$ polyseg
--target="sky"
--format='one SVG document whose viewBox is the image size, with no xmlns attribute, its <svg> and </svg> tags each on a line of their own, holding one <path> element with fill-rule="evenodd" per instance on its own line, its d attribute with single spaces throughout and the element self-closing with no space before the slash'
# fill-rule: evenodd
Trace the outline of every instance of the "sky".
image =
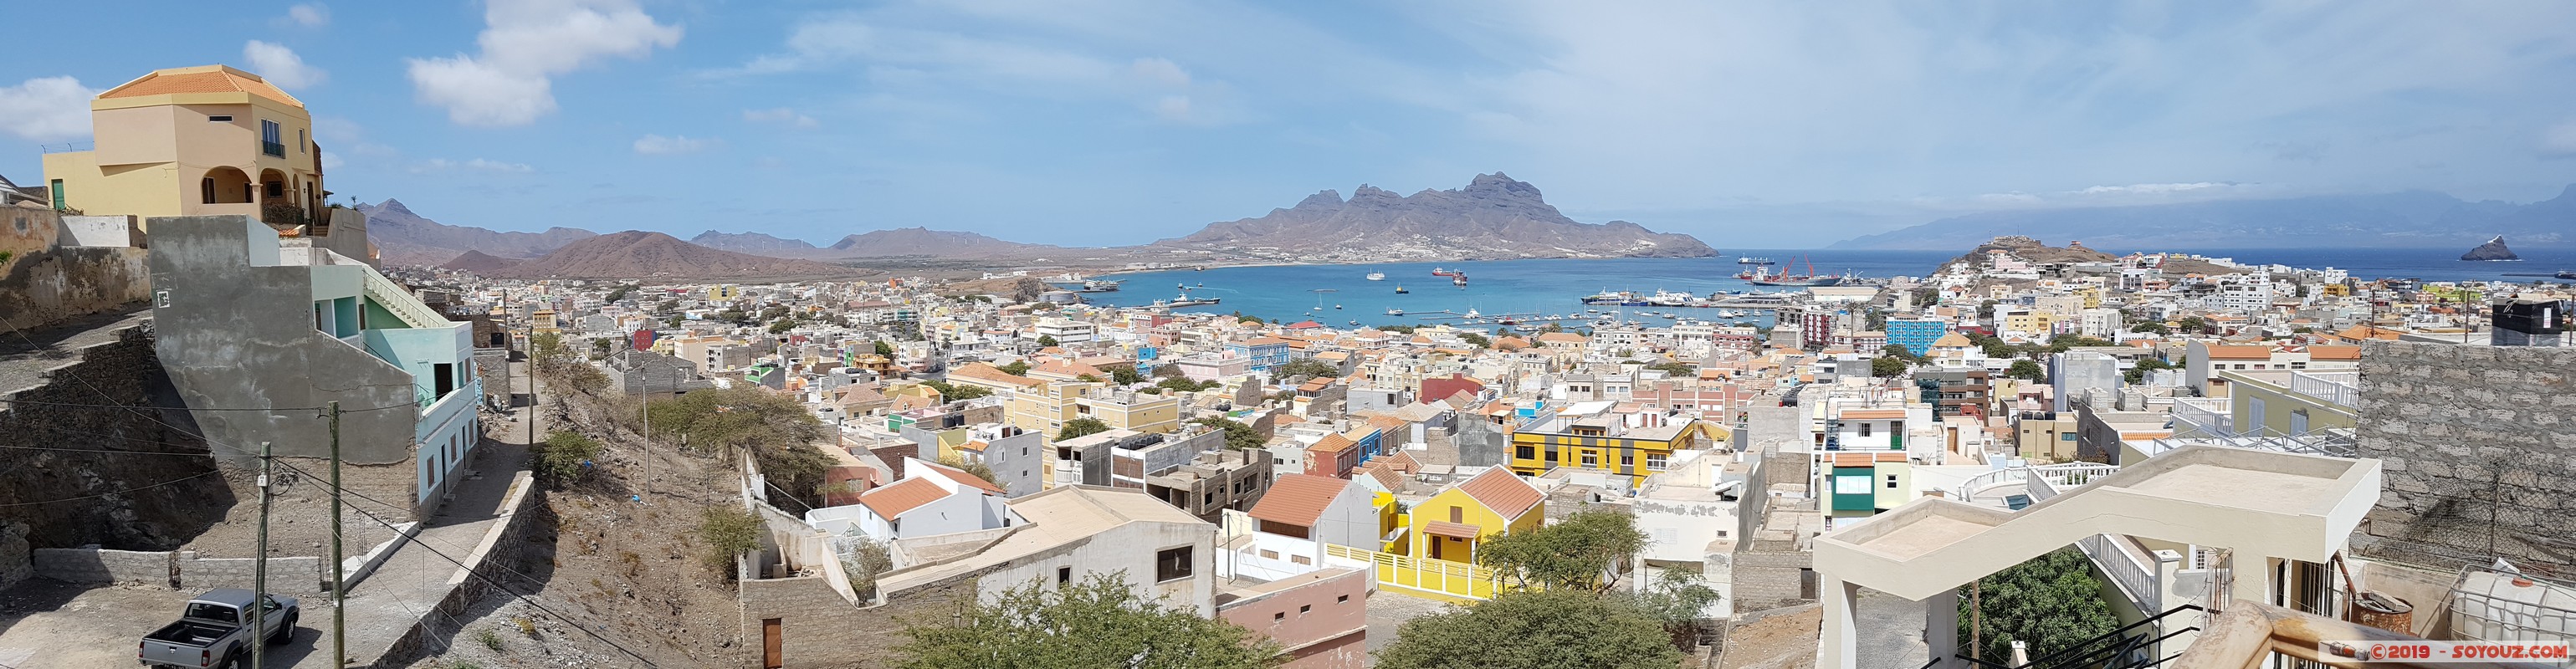
<svg viewBox="0 0 2576 669">
<path fill-rule="evenodd" d="M 13 35 L 0 79 L 0 175 L 38 184 L 43 146 L 87 141 L 86 98 L 156 68 L 223 63 L 264 75 L 312 109 L 335 201 L 396 199 L 440 222 L 493 228 L 761 232 L 823 244 L 866 230 L 920 226 L 1065 245 L 1136 244 L 1291 205 L 1316 190 L 1460 188 L 1476 173 L 1508 172 L 1579 221 L 1628 220 L 1729 248 L 1801 248 L 1973 211 L 2426 189 L 2470 199 L 2544 200 L 2576 178 L 2576 2 L 2523 2 L 1584 2 L 1435 0 L 1405 3 L 1064 0 L 839 3 L 808 0 L 423 0 L 415 2 L 163 3 L 142 14 L 125 3 L 55 3 L 38 30 Z"/>
</svg>

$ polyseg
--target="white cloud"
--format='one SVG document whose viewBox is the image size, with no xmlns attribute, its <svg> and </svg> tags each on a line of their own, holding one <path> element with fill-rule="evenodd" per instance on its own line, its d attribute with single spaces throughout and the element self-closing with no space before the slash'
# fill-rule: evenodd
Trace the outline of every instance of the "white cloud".
<svg viewBox="0 0 2576 669">
<path fill-rule="evenodd" d="M 323 169 L 331 171 L 336 171 L 342 169 L 346 163 L 337 153 L 329 151 L 325 151 L 320 154 L 320 162 Z"/>
<path fill-rule="evenodd" d="M 1158 117 L 1170 122 L 1187 123 L 1195 122 L 1192 116 L 1192 106 L 1191 99 L 1187 96 L 1174 95 L 1161 98 L 1156 104 L 1155 109 Z"/>
<path fill-rule="evenodd" d="M 1142 78 L 1168 86 L 1185 87 L 1190 83 L 1190 75 L 1174 62 L 1163 58 L 1141 58 L 1134 61 L 1131 66 L 1131 71 Z"/>
<path fill-rule="evenodd" d="M 525 164 L 491 160 L 480 158 L 458 161 L 441 158 L 434 158 L 421 162 L 411 170 L 416 173 L 455 171 L 478 171 L 508 173 L 526 173 L 533 172 L 533 168 Z"/>
<path fill-rule="evenodd" d="M 673 155 L 693 153 L 710 149 L 720 144 L 719 140 L 692 138 L 681 136 L 663 136 L 655 134 L 648 134 L 634 141 L 633 149 L 636 153 L 646 155 Z"/>
<path fill-rule="evenodd" d="M 744 121 L 758 123 L 775 123 L 801 129 L 810 129 L 820 126 L 815 119 L 790 109 L 782 107 L 773 109 L 757 110 L 743 110 Z"/>
<path fill-rule="evenodd" d="M 64 139 L 88 135 L 91 130 L 89 100 L 102 91 L 82 86 L 74 77 L 60 76 L 30 79 L 16 86 L 0 87 L 0 129 L 24 138 L 37 141 Z"/>
<path fill-rule="evenodd" d="M 327 7 L 319 3 L 305 3 L 291 6 L 285 15 L 274 22 L 283 25 L 291 25 L 309 28 L 318 28 L 327 26 L 330 21 L 330 14 Z"/>
<path fill-rule="evenodd" d="M 529 124 L 559 108 L 551 94 L 551 76 L 571 72 L 607 57 L 641 58 L 656 48 L 674 47 L 683 36 L 680 26 L 659 24 L 630 0 L 521 0 L 488 3 L 485 18 L 488 27 L 478 36 L 479 55 L 409 59 L 409 73 L 420 101 L 446 108 L 453 123 L 478 126 L 505 126 Z"/>
<path fill-rule="evenodd" d="M 2548 129 L 2543 136 L 2541 150 L 2545 155 L 2558 156 L 2576 156 L 2576 119 L 2572 119 Z"/>
<path fill-rule="evenodd" d="M 2194 182 L 2192 183 L 2153 183 L 2122 185 L 2098 185 L 2085 188 L 2074 193 L 2082 195 L 2105 195 L 2138 194 L 2153 195 L 2182 193 L 2212 189 L 2237 187 L 2239 184 L 2214 182 Z"/>
<path fill-rule="evenodd" d="M 286 46 L 252 39 L 244 46 L 244 56 L 253 72 L 279 87 L 290 89 L 300 89 L 320 85 L 327 80 L 327 71 L 307 65 L 299 56 Z"/>
</svg>

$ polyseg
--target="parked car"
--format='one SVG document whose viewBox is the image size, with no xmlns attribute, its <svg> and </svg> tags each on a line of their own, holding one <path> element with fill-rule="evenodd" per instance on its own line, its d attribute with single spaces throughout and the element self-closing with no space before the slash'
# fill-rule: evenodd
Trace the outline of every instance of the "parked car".
<svg viewBox="0 0 2576 669">
<path fill-rule="evenodd" d="M 224 668 L 231 669 L 248 666 L 254 643 L 282 644 L 292 637 L 301 612 L 297 599 L 272 595 L 265 598 L 264 629 L 254 629 L 253 591 L 243 589 L 213 589 L 187 602 L 180 619 L 142 638 L 138 652 L 139 662 L 146 667 Z"/>
</svg>

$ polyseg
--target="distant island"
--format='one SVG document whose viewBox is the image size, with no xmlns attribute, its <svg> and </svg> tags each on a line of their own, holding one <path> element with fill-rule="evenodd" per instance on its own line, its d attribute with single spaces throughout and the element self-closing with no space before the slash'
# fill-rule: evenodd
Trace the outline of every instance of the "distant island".
<svg viewBox="0 0 2576 669">
<path fill-rule="evenodd" d="M 2476 244 L 2480 235 L 2506 234 L 2527 245 L 2562 247 L 2576 245 L 2576 186 L 2569 186 L 2552 199 L 2522 204 L 2494 201 L 2469 201 L 2430 191 L 2211 201 L 2168 204 L 1989 211 L 1945 218 L 1888 232 L 1858 237 L 1831 244 L 1830 249 L 1891 250 L 1942 250 L 1969 247 L 1995 237 L 2014 235 L 2038 236 L 2082 231 L 2084 242 L 2101 249 L 2233 249 L 2289 246 L 2343 248 L 2437 248 Z"/>
<path fill-rule="evenodd" d="M 2461 261 L 2506 261 L 2521 260 L 2505 245 L 2503 236 L 2499 235 L 2487 242 L 2471 250 L 2460 257 Z"/>
<path fill-rule="evenodd" d="M 1466 187 L 1450 190 L 1425 189 L 1407 196 L 1361 184 L 1347 201 L 1332 189 L 1312 194 L 1291 208 L 1275 209 L 1264 216 L 1210 224 L 1195 234 L 1155 242 L 1154 246 L 1303 262 L 1376 262 L 1538 258 L 1706 257 L 1717 252 L 1691 235 L 1656 232 L 1626 220 L 1592 224 L 1575 221 L 1544 201 L 1538 187 L 1500 173 L 1476 175 Z"/>
</svg>

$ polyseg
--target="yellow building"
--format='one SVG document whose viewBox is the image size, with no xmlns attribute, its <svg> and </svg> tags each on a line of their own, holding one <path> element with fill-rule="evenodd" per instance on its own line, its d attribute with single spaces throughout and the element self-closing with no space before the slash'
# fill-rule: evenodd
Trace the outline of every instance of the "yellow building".
<svg viewBox="0 0 2576 669">
<path fill-rule="evenodd" d="M 1052 436 L 1058 433 L 1066 422 L 1082 418 L 1098 419 L 1112 429 L 1124 429 L 1147 433 L 1169 433 L 1179 428 L 1179 398 L 1169 395 L 1108 392 L 1106 384 L 1067 381 L 1043 383 L 1007 393 L 1006 418 L 1015 427 Z"/>
<path fill-rule="evenodd" d="M 742 294 L 741 289 L 735 285 L 720 285 L 709 288 L 708 297 L 710 302 L 719 303 L 730 302 L 741 298 Z"/>
<path fill-rule="evenodd" d="M 133 215 L 141 218 L 200 215 L 244 215 L 282 228 L 322 218 L 327 194 L 308 112 L 301 102 L 254 74 L 221 65 L 160 69 L 99 94 L 91 101 L 94 143 L 91 151 L 51 153 L 42 157 L 47 184 L 57 208 L 76 209 L 91 215 Z"/>
<path fill-rule="evenodd" d="M 1470 564 L 1475 563 L 1476 550 L 1486 538 L 1504 533 L 1535 530 L 1545 522 L 1544 493 L 1505 469 L 1490 468 L 1479 475 L 1445 489 L 1410 510 L 1410 556 Z"/>
<path fill-rule="evenodd" d="M 1581 415 L 1569 411 L 1525 424 L 1511 434 L 1513 449 L 1510 469 L 1533 477 L 1560 466 L 1595 469 L 1642 478 L 1667 469 L 1675 451 L 1701 449 L 1706 432 L 1697 428 L 1695 418 L 1649 427 L 1626 427 L 1625 417 L 1606 411 Z"/>
</svg>

